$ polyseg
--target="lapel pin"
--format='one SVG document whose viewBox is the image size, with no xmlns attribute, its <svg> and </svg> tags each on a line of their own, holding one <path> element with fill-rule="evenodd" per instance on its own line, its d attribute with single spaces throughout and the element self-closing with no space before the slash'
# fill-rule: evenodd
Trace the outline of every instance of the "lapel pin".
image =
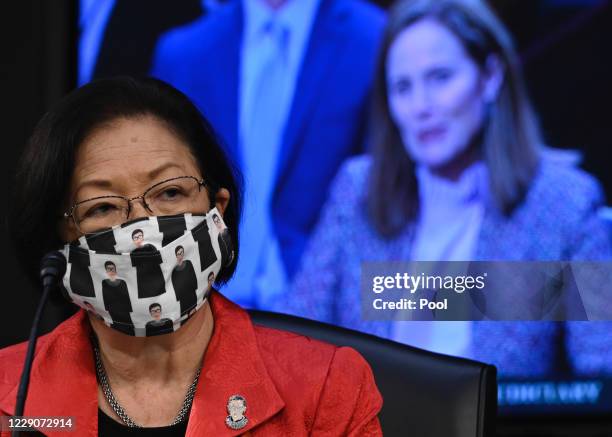
<svg viewBox="0 0 612 437">
<path fill-rule="evenodd" d="M 231 395 L 228 401 L 227 406 L 228 415 L 225 420 L 227 426 L 232 429 L 237 430 L 244 428 L 248 422 L 248 418 L 244 415 L 247 409 L 246 400 L 243 396 L 239 395 Z"/>
</svg>

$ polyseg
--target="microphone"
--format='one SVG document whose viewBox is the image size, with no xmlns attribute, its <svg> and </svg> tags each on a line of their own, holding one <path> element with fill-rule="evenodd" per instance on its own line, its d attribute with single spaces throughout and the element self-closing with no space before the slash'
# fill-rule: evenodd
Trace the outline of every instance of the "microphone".
<svg viewBox="0 0 612 437">
<path fill-rule="evenodd" d="M 41 261 L 41 265 L 40 276 L 43 287 L 54 286 L 62 279 L 66 271 L 67 263 L 66 259 L 62 253 L 58 251 L 53 251 L 46 254 Z"/>
<path fill-rule="evenodd" d="M 58 283 L 63 277 L 66 271 L 67 261 L 63 254 L 58 251 L 53 251 L 46 254 L 41 261 L 41 265 L 40 276 L 43 287 L 43 293 L 35 314 L 29 338 L 27 351 L 23 370 L 19 386 L 15 411 L 15 416 L 22 416 L 24 411 L 25 402 L 28 388 L 32 363 L 37 340 L 39 322 L 45 305 L 51 290 L 57 287 Z M 19 431 L 13 431 L 13 437 L 19 436 Z"/>
</svg>

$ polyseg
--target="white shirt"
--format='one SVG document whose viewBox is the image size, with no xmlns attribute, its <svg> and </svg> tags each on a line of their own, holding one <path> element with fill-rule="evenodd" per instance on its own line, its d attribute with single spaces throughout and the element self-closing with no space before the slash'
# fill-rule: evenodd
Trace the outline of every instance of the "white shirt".
<svg viewBox="0 0 612 437">
<path fill-rule="evenodd" d="M 410 258 L 415 261 L 468 261 L 474 259 L 486 203 L 489 197 L 489 180 L 486 165 L 482 162 L 476 162 L 465 170 L 457 181 L 452 181 L 439 177 L 423 167 L 417 167 L 416 174 L 418 184 L 420 208 Z M 454 355 L 470 356 L 471 340 L 471 322 L 440 321 L 430 322 L 417 322 L 395 321 L 393 329 L 393 340 L 436 352 Z"/>
</svg>

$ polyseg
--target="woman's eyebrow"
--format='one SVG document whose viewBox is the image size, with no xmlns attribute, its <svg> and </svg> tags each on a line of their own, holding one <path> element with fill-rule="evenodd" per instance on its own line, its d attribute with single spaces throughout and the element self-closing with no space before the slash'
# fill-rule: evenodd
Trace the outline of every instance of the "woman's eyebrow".
<svg viewBox="0 0 612 437">
<path fill-rule="evenodd" d="M 113 184 L 111 180 L 105 179 L 90 179 L 92 180 L 87 180 L 79 184 L 76 190 L 80 190 L 81 188 L 91 186 L 99 188 L 111 188 Z M 175 168 L 183 170 L 184 168 L 174 163 L 166 163 L 152 170 L 147 173 L 148 178 L 153 179 L 165 171 L 171 168 Z"/>
<path fill-rule="evenodd" d="M 165 171 L 171 168 L 177 168 L 183 170 L 183 167 L 171 162 L 164 164 L 148 172 L 147 176 L 151 179 L 155 178 Z"/>
<path fill-rule="evenodd" d="M 93 187 L 104 188 L 111 188 L 112 186 L 112 181 L 103 179 L 93 179 L 80 183 L 77 188 L 77 192 L 84 187 L 93 186 Z"/>
</svg>

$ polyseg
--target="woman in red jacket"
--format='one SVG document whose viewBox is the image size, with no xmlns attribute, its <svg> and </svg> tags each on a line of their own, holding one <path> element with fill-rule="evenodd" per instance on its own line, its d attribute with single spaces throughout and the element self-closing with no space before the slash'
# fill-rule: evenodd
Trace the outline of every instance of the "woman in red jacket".
<svg viewBox="0 0 612 437">
<path fill-rule="evenodd" d="M 25 410 L 25 416 L 71 416 L 78 436 L 113 435 L 215 436 L 230 435 L 381 435 L 377 416 L 382 402 L 368 365 L 355 351 L 322 343 L 290 333 L 254 326 L 246 313 L 210 287 L 208 279 L 212 274 L 221 285 L 231 277 L 237 263 L 240 191 L 235 175 L 210 127 L 186 96 L 160 81 L 120 78 L 94 82 L 74 91 L 40 121 L 29 143 L 17 176 L 14 209 L 11 219 L 15 247 L 25 267 L 35 276 L 39 259 L 49 250 L 61 248 L 69 261 L 61 288 L 64 296 L 84 309 L 38 341 Z M 25 343 L 0 350 L 0 415 L 12 415 L 26 347 Z M 179 282 L 171 280 L 173 271 L 189 260 L 197 277 L 196 302 L 194 308 L 181 308 Z M 219 246 L 219 228 L 213 219 L 221 218 L 235 244 L 235 256 L 225 259 Z M 153 283 L 139 272 L 156 271 Z M 62 430 L 43 429 L 43 433 L 51 436 Z M 181 245 L 183 256 L 178 260 L 175 250 Z M 164 279 L 164 287 L 158 287 L 160 273 Z M 149 286 L 163 292 L 147 293 Z"/>
</svg>

